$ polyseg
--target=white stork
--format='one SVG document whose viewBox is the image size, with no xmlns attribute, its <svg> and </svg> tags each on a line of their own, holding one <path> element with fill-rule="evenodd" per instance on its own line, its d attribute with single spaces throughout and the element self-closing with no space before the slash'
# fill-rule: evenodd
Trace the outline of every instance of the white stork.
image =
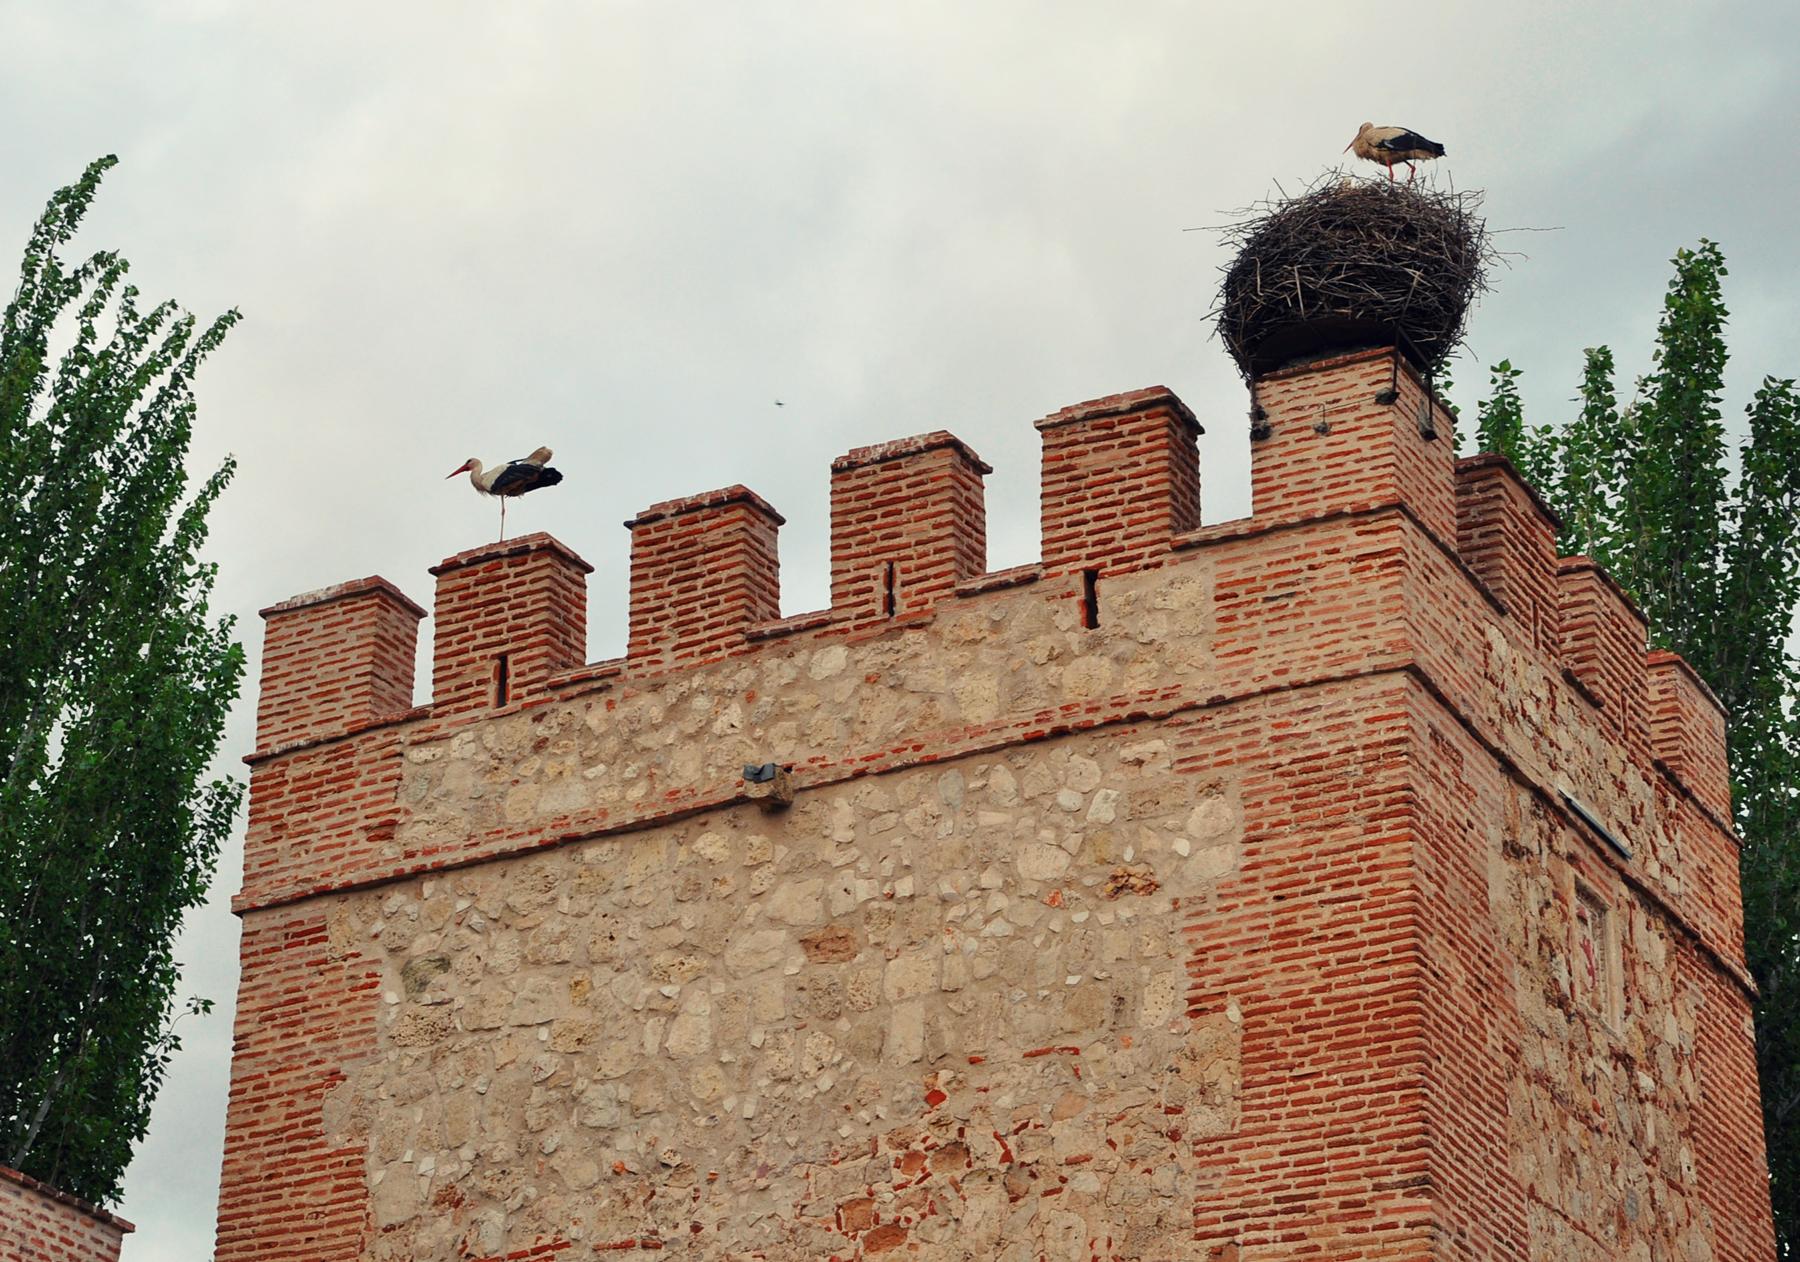
<svg viewBox="0 0 1800 1262">
<path fill-rule="evenodd" d="M 549 447 L 541 447 L 524 457 L 513 460 L 489 470 L 484 470 L 481 460 L 471 457 L 446 477 L 449 478 L 467 472 L 472 486 L 479 492 L 500 498 L 501 511 L 500 538 L 504 542 L 506 500 L 543 487 L 554 486 L 562 481 L 561 472 L 547 465 L 553 454 Z"/>
<path fill-rule="evenodd" d="M 1445 147 L 1403 127 L 1375 127 L 1371 122 L 1364 122 L 1345 151 L 1354 150 L 1357 157 L 1385 165 L 1392 183 L 1394 164 L 1405 163 L 1409 171 L 1408 183 L 1412 182 L 1415 172 L 1414 163 L 1444 156 Z"/>
</svg>

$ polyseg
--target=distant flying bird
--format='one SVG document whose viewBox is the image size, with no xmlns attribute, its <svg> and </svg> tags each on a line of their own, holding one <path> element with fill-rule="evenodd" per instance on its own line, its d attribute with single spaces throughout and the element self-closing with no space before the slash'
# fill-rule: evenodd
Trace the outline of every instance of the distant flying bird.
<svg viewBox="0 0 1800 1262">
<path fill-rule="evenodd" d="M 1405 128 L 1389 126 L 1379 128 L 1365 121 L 1345 151 L 1354 150 L 1357 157 L 1385 165 L 1392 183 L 1394 165 L 1401 163 L 1408 165 L 1410 184 L 1415 174 L 1414 163 L 1444 156 L 1446 150 L 1443 146 Z"/>
<path fill-rule="evenodd" d="M 472 486 L 483 494 L 499 497 L 501 510 L 500 537 L 504 542 L 506 500 L 543 487 L 558 485 L 562 480 L 562 473 L 547 465 L 553 454 L 549 447 L 540 447 L 525 457 L 513 460 L 490 470 L 485 470 L 480 460 L 472 457 L 449 474 L 447 478 L 467 472 Z"/>
<path fill-rule="evenodd" d="M 774 402 L 774 406 L 781 407 L 785 406 L 782 400 L 776 399 Z"/>
</svg>

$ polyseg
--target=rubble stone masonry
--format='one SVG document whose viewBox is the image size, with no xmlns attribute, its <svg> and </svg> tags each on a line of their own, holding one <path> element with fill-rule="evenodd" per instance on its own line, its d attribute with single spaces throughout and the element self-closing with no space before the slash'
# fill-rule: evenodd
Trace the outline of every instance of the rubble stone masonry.
<svg viewBox="0 0 1800 1262">
<path fill-rule="evenodd" d="M 629 1258 L 1047 1260 L 1499 1259 L 1766 1262 L 1773 1257 L 1720 713 L 1704 685 L 1673 655 L 1646 653 L 1642 618 L 1590 561 L 1555 556 L 1553 520 L 1504 460 L 1454 458 L 1450 419 L 1404 362 L 1372 350 L 1263 377 L 1250 518 L 1202 527 L 1193 415 L 1160 387 L 1080 405 L 1044 419 L 1043 561 L 986 574 L 980 458 L 944 432 L 851 452 L 832 466 L 832 608 L 780 619 L 775 510 L 741 486 L 653 506 L 634 518 L 630 649 L 623 660 L 582 664 L 586 563 L 541 534 L 461 554 L 439 566 L 433 699 L 413 709 L 403 673 L 420 610 L 378 578 L 271 606 L 242 894 L 243 961 L 217 1260 Z M 791 806 L 744 782 L 746 764 L 785 767 Z"/>
</svg>

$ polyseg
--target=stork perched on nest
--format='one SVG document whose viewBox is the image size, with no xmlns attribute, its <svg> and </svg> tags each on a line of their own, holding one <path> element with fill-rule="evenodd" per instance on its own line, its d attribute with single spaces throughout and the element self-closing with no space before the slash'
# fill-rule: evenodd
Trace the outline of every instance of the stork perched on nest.
<svg viewBox="0 0 1800 1262">
<path fill-rule="evenodd" d="M 1389 126 L 1376 128 L 1371 122 L 1364 122 L 1352 142 L 1346 146 L 1346 153 L 1353 149 L 1357 157 L 1385 165 L 1392 183 L 1394 164 L 1405 163 L 1409 171 L 1408 183 L 1412 182 L 1415 172 L 1414 163 L 1444 156 L 1446 147 L 1405 128 Z"/>
<path fill-rule="evenodd" d="M 500 498 L 501 513 L 500 536 L 504 542 L 506 500 L 540 488 L 558 484 L 562 479 L 561 472 L 547 465 L 553 454 L 549 447 L 540 447 L 527 456 L 507 462 L 492 469 L 484 470 L 481 460 L 471 457 L 447 476 L 452 478 L 467 471 L 471 485 L 479 492 Z"/>
</svg>

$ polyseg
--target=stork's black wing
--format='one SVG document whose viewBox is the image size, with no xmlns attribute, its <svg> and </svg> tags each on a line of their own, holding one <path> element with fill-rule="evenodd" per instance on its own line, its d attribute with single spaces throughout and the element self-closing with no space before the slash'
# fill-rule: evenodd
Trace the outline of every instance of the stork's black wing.
<svg viewBox="0 0 1800 1262">
<path fill-rule="evenodd" d="M 1411 130 L 1403 130 L 1399 134 L 1375 142 L 1376 148 L 1392 152 L 1409 152 L 1420 150 L 1442 157 L 1445 152 L 1444 146 L 1428 139 Z"/>
<path fill-rule="evenodd" d="M 517 496 L 543 487 L 557 485 L 562 479 L 561 473 L 553 468 L 520 462 L 508 463 L 495 478 L 490 488 L 490 493 L 496 495 Z"/>
</svg>

